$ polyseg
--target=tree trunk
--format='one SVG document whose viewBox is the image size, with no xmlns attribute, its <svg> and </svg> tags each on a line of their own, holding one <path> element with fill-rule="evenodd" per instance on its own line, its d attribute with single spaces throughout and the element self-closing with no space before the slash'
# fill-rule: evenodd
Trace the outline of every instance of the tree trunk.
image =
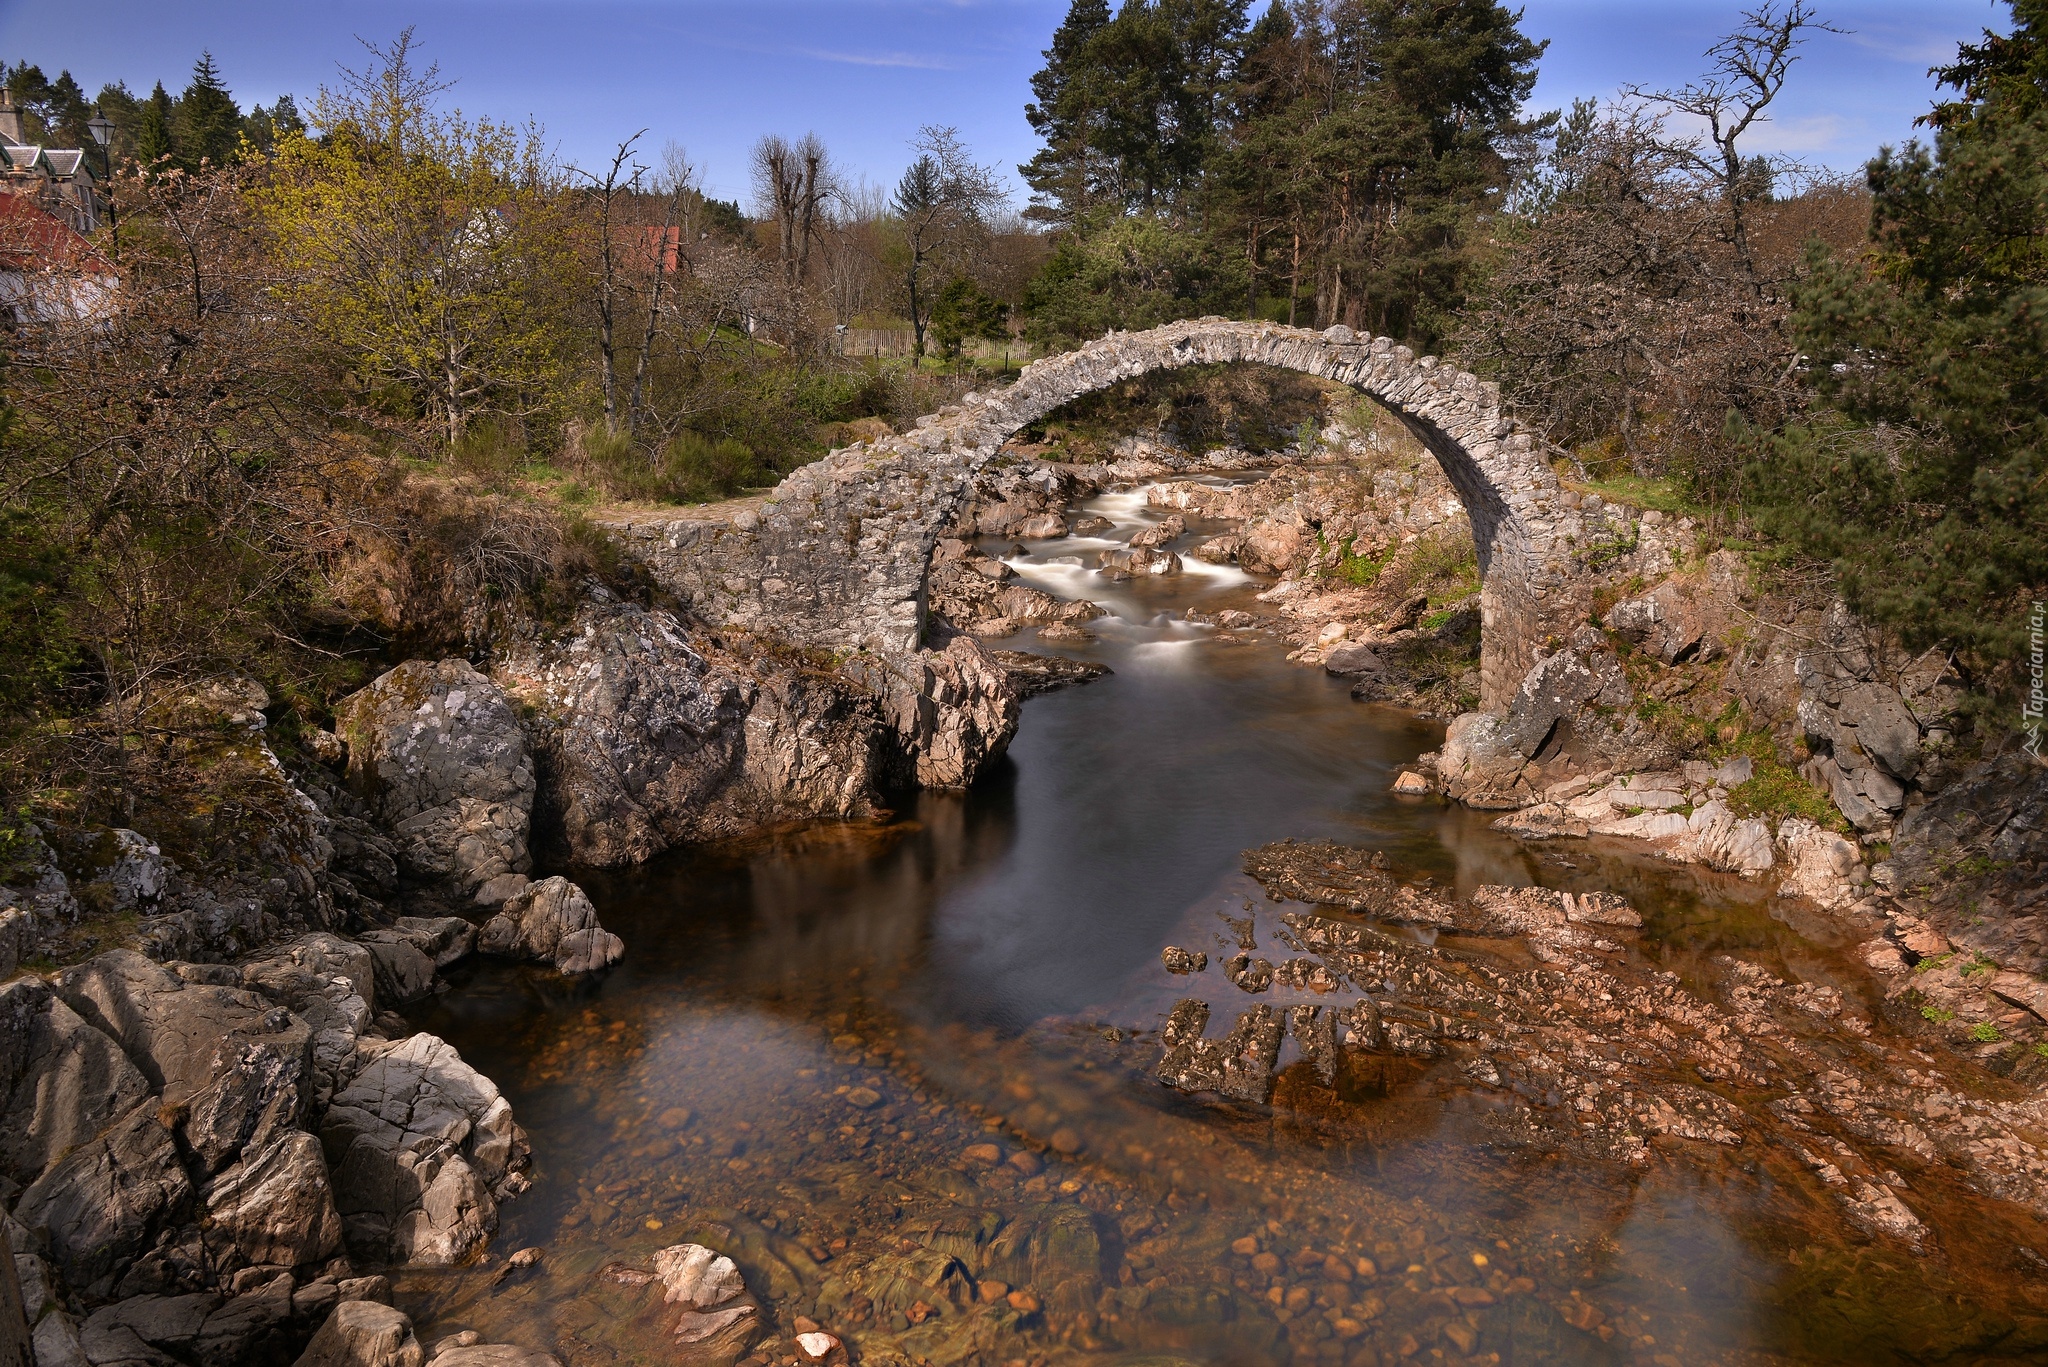
<svg viewBox="0 0 2048 1367">
<path fill-rule="evenodd" d="M 919 269 L 921 264 L 921 255 L 914 246 L 908 277 L 908 295 L 914 335 L 914 369 L 925 353 L 925 322 L 921 312 L 918 288 Z"/>
<path fill-rule="evenodd" d="M 1296 310 L 1299 292 L 1300 257 L 1301 236 L 1298 227 L 1293 234 L 1292 261 L 1290 275 L 1290 290 L 1288 312 L 1288 324 L 1293 327 L 1296 322 Z"/>
</svg>

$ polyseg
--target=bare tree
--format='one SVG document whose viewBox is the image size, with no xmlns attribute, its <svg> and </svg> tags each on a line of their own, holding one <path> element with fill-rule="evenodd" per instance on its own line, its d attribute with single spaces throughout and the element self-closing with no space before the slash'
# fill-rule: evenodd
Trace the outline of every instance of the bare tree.
<svg viewBox="0 0 2048 1367">
<path fill-rule="evenodd" d="M 794 292 L 807 278 L 811 245 L 818 233 L 823 206 L 835 193 L 833 176 L 825 146 L 815 133 L 808 133 L 793 145 L 779 135 L 766 135 L 755 144 L 752 156 L 757 199 L 762 212 L 776 223 L 779 232 L 778 263 L 784 288 Z"/>
<path fill-rule="evenodd" d="M 644 325 L 627 410 L 628 432 L 637 430 L 646 392 L 649 367 L 667 299 L 671 274 L 687 268 L 689 241 L 682 220 L 685 209 L 696 197 L 695 174 L 681 147 L 671 142 L 664 147 L 664 165 L 659 187 L 662 209 L 659 226 L 651 235 L 651 256 Z"/>
<path fill-rule="evenodd" d="M 1637 86 L 1624 87 L 1624 96 L 1643 101 L 1661 113 L 1675 113 L 1706 123 L 1706 147 L 1695 140 L 1673 141 L 1667 145 L 1685 160 L 1691 170 L 1715 186 L 1727 216 L 1728 231 L 1739 263 L 1755 293 L 1763 290 L 1749 242 L 1745 209 L 1748 202 L 1767 195 L 1778 171 L 1797 168 L 1793 162 L 1763 158 L 1745 160 L 1738 142 L 1760 120 L 1781 91 L 1808 31 L 1844 32 L 1820 20 L 1808 0 L 1792 0 L 1782 9 L 1773 1 L 1743 13 L 1742 25 L 1706 51 L 1712 65 L 1707 76 L 1676 90 L 1650 91 Z"/>
<path fill-rule="evenodd" d="M 927 125 L 911 146 L 918 154 L 897 185 L 891 206 L 900 219 L 908 250 L 906 286 L 917 360 L 923 357 L 930 306 L 921 287 L 923 269 L 933 258 L 954 252 L 986 234 L 988 220 L 1005 205 L 1007 199 L 993 168 L 975 164 L 953 128 Z"/>
<path fill-rule="evenodd" d="M 607 434 L 618 434 L 619 414 L 615 335 L 622 285 L 620 278 L 622 250 L 619 240 L 620 208 L 635 196 L 647 168 L 633 159 L 634 146 L 647 130 L 643 129 L 620 143 L 602 176 L 577 169 L 572 173 L 588 182 L 587 196 L 596 209 L 598 264 L 596 288 L 602 403 Z M 636 382 L 634 400 L 637 405 L 638 387 Z"/>
<path fill-rule="evenodd" d="M 1610 459 L 1644 475 L 1689 472 L 1703 489 L 1725 489 L 1735 473 L 1723 432 L 1731 411 L 1759 428 L 1775 427 L 1803 401 L 1795 377 L 1796 353 L 1785 326 L 1789 285 L 1803 269 L 1807 245 L 1817 237 L 1840 249 L 1854 249 L 1867 219 L 1867 199 L 1851 186 L 1814 179 L 1794 194 L 1749 203 L 1748 264 L 1739 257 L 1720 192 L 1697 173 L 1697 147 L 1671 138 L 1660 115 L 1637 102 L 1601 110 L 1586 100 L 1560 123 L 1555 150 L 1493 230 L 1499 251 L 1486 278 L 1457 320 L 1453 341 L 1464 360 L 1500 376 L 1523 416 L 1588 464 Z"/>
<path fill-rule="evenodd" d="M 883 306 L 893 281 L 893 269 L 887 262 L 888 244 L 893 234 L 887 190 L 864 180 L 839 185 L 820 237 L 822 287 L 836 323 L 850 324 L 863 313 Z"/>
</svg>

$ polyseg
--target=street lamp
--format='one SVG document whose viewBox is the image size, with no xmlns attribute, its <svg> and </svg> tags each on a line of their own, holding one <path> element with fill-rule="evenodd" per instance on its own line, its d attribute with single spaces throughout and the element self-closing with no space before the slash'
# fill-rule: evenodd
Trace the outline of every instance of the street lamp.
<svg viewBox="0 0 2048 1367">
<path fill-rule="evenodd" d="M 118 259 L 118 217 L 115 207 L 111 169 L 110 145 L 115 126 L 96 106 L 94 115 L 87 123 L 87 128 L 94 142 L 101 151 L 105 174 L 108 216 L 112 237 L 113 254 Z"/>
</svg>

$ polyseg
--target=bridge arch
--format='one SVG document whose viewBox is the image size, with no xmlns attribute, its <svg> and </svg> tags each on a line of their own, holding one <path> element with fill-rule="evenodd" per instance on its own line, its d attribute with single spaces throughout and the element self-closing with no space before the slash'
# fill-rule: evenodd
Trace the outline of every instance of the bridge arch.
<svg viewBox="0 0 2048 1367">
<path fill-rule="evenodd" d="M 1503 711 L 1547 637 L 1566 630 L 1578 610 L 1562 492 L 1540 444 L 1503 412 L 1497 387 L 1382 338 L 1204 317 L 1137 333 L 1116 333 L 1027 366 L 1014 383 L 922 417 L 914 431 L 846 448 L 791 474 L 771 493 L 736 510 L 629 527 L 665 585 L 687 594 L 700 615 L 817 649 L 899 656 L 918 650 L 926 621 L 925 579 L 936 540 L 971 492 L 974 476 L 1016 432 L 1075 399 L 1128 378 L 1191 365 L 1250 363 L 1290 369 L 1348 385 L 1396 414 L 1434 454 L 1469 513 L 1482 575 L 1481 706 Z"/>
</svg>

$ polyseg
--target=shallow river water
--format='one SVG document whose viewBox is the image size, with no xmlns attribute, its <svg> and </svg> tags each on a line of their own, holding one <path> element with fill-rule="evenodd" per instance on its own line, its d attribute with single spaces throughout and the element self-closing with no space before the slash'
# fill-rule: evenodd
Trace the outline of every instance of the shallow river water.
<svg viewBox="0 0 2048 1367">
<path fill-rule="evenodd" d="M 801 1315 L 848 1339 L 856 1360 L 1015 1363 L 1770 1362 L 2021 1361 L 2032 1291 L 1993 1257 L 2003 1216 L 1989 1214 L 1983 1249 L 1926 1258 L 1855 1232 L 1760 1153 L 1687 1149 L 1635 1169 L 1493 1146 L 1470 1107 L 1410 1067 L 1336 1093 L 1289 1069 L 1270 1108 L 1226 1107 L 1180 1096 L 1150 1078 L 1163 1013 L 1195 989 L 1160 966 L 1166 944 L 1227 955 L 1246 933 L 1264 943 L 1279 911 L 1238 868 L 1243 850 L 1284 837 L 1329 838 L 1384 852 L 1397 872 L 1446 884 L 1542 884 L 1624 892 L 1647 918 L 1639 951 L 1692 984 L 1714 954 L 1737 953 L 1793 977 L 1869 994 L 1823 920 L 1739 881 L 1585 845 L 1546 854 L 1490 830 L 1489 815 L 1388 793 L 1397 766 L 1440 742 L 1441 727 L 1350 699 L 1342 683 L 1286 662 L 1277 638 L 1186 623 L 1180 613 L 1245 605 L 1260 587 L 1238 571 L 1188 560 L 1186 573 L 1111 586 L 1077 562 L 1150 519 L 1137 494 L 1093 504 L 1119 524 L 1107 539 L 997 547 L 1030 583 L 1108 607 L 1094 643 L 1067 649 L 1115 672 L 1029 701 L 1010 753 L 968 794 L 908 794 L 890 821 L 816 826 L 614 874 L 576 871 L 629 954 L 604 981 L 578 985 L 508 965 L 468 967 L 414 1022 L 446 1037 L 506 1091 L 534 1146 L 533 1189 L 505 1206 L 493 1258 L 477 1269 L 406 1275 L 399 1292 L 427 1339 L 463 1327 L 588 1363 L 686 1360 L 632 1337 L 590 1292 L 597 1269 L 688 1238 L 732 1253 L 763 1303 L 779 1363 Z M 503 1254 L 533 1244 L 547 1251 L 540 1269 L 506 1276 Z"/>
</svg>

